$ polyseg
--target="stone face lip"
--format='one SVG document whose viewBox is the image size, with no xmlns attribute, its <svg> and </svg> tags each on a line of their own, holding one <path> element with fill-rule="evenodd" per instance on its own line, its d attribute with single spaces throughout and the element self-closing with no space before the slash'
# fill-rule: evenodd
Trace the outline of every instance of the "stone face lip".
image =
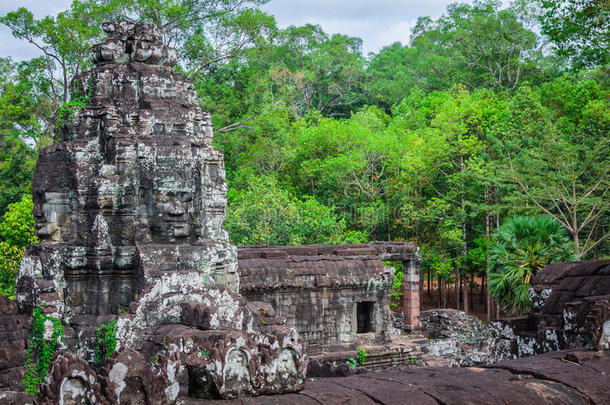
<svg viewBox="0 0 610 405">
<path fill-rule="evenodd" d="M 238 295 L 237 253 L 224 228 L 227 187 L 222 153 L 211 146 L 212 130 L 210 116 L 199 108 L 193 83 L 171 69 L 176 60 L 176 52 L 163 44 L 162 32 L 153 25 L 120 21 L 102 25 L 109 38 L 90 50 L 96 67 L 73 78 L 70 93 L 86 106 L 70 110 L 60 118 L 59 143 L 42 150 L 36 166 L 32 188 L 36 229 L 41 242 L 28 248 L 17 279 L 16 300 L 22 313 L 28 314 L 43 301 L 47 312 L 64 323 L 66 355 L 78 356 L 83 362 L 93 362 L 96 328 L 116 318 L 119 357 L 129 348 L 135 360 L 117 368 L 93 368 L 93 379 L 114 378 L 115 384 L 136 386 L 125 378 L 147 367 L 162 379 L 154 383 L 165 387 L 156 395 L 163 404 L 173 402 L 178 394 L 193 392 L 198 396 L 235 397 L 265 393 L 291 392 L 303 388 L 306 360 L 297 332 L 272 317 L 260 315 Z M 55 369 L 69 381 L 74 372 L 59 363 Z M 78 392 L 82 384 L 76 380 L 62 385 Z M 142 380 L 144 393 L 152 381 Z M 61 395 L 52 387 L 43 392 Z M 130 401 L 117 392 L 117 400 Z M 98 395 L 93 382 L 92 395 Z M 136 388 L 120 392 L 139 392 Z"/>
</svg>

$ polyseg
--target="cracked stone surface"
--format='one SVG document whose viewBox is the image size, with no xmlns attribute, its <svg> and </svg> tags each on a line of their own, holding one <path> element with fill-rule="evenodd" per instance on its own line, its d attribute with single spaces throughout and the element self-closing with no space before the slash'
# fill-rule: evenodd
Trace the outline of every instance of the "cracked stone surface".
<svg viewBox="0 0 610 405">
<path fill-rule="evenodd" d="M 309 405 L 314 404 L 393 404 L 441 405 L 452 404 L 571 404 L 607 404 L 610 397 L 610 354 L 606 352 L 574 351 L 562 351 L 499 363 L 485 368 L 474 367 L 464 368 L 406 368 L 373 372 L 345 377 L 308 379 L 304 390 L 298 393 L 272 397 L 260 397 L 239 401 L 205 402 L 209 404 L 221 405 L 246 404 L 250 405 L 275 404 Z M 187 398 L 178 398 L 178 404 L 195 405 L 201 403 Z"/>
</svg>

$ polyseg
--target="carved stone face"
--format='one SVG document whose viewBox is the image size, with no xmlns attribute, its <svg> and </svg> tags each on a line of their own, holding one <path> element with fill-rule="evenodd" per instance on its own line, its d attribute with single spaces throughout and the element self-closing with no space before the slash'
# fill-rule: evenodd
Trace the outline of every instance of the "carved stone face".
<svg viewBox="0 0 610 405">
<path fill-rule="evenodd" d="M 33 214 L 35 220 L 36 234 L 42 240 L 49 240 L 55 242 L 62 241 L 62 229 L 66 234 L 70 226 L 70 203 L 68 193 L 58 192 L 40 191 L 35 194 Z"/>
<path fill-rule="evenodd" d="M 157 191 L 156 195 L 152 221 L 153 239 L 162 240 L 173 241 L 191 236 L 192 225 L 193 199 L 193 193 L 185 187 L 181 187 L 176 190 L 162 190 Z"/>
</svg>

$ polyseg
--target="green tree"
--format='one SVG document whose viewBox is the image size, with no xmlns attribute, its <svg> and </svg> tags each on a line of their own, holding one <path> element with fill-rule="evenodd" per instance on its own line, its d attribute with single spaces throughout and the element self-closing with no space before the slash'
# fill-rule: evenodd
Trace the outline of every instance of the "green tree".
<svg viewBox="0 0 610 405">
<path fill-rule="evenodd" d="M 500 180 L 514 187 L 504 201 L 511 206 L 529 206 L 545 214 L 552 216 L 571 234 L 575 256 L 579 259 L 583 259 L 608 242 L 607 222 L 610 206 L 607 196 L 610 191 L 609 173 L 610 169 L 610 123 L 608 91 L 601 84 L 589 79 L 580 79 L 576 77 L 561 77 L 535 90 L 524 85 L 511 100 L 512 114 L 496 128 L 503 138 L 498 143 L 498 153 L 502 155 L 499 173 Z"/>
<path fill-rule="evenodd" d="M 420 56 L 417 49 L 402 45 L 397 42 L 381 49 L 378 53 L 373 55 L 366 69 L 368 79 L 365 84 L 367 103 L 382 107 L 389 114 L 392 106 L 401 102 L 410 92 L 413 87 L 429 89 L 428 75 L 420 73 Z"/>
<path fill-rule="evenodd" d="M 110 7 L 99 7 L 92 2 L 75 0 L 72 4 L 70 9 L 59 13 L 56 17 L 47 16 L 41 19 L 35 19 L 32 12 L 23 7 L 0 18 L 0 22 L 10 29 L 14 37 L 25 41 L 33 46 L 41 52 L 44 63 L 44 71 L 57 108 L 60 104 L 69 100 L 69 83 L 73 76 L 90 66 L 89 55 L 89 49 L 95 40 L 99 40 L 101 36 L 101 19 L 109 15 Z"/>
<path fill-rule="evenodd" d="M 516 315 L 526 313 L 530 310 L 531 304 L 529 295 L 530 281 L 533 276 L 548 264 L 556 262 L 568 261 L 573 258 L 571 243 L 565 231 L 557 221 L 549 216 L 538 216 L 532 217 L 519 216 L 509 218 L 497 231 L 494 235 L 488 258 L 489 292 L 508 313 Z"/>
<path fill-rule="evenodd" d="M 503 89 L 515 88 L 533 67 L 528 56 L 536 51 L 537 41 L 536 35 L 522 24 L 516 9 L 512 8 L 501 9 L 501 2 L 490 0 L 481 2 L 475 1 L 473 5 L 454 3 L 448 6 L 447 14 L 434 21 L 427 17 L 419 19 L 411 37 L 412 45 L 421 50 L 427 55 L 434 55 L 428 60 L 434 72 L 445 77 L 447 84 L 462 83 L 472 88 L 485 87 Z"/>
<path fill-rule="evenodd" d="M 538 0 L 537 3 L 540 8 L 539 18 L 542 33 L 548 37 L 554 44 L 558 53 L 569 58 L 573 67 L 577 68 L 599 66 L 606 66 L 609 61 L 610 37 L 610 3 L 606 0 L 574 0 L 564 1 Z"/>
<path fill-rule="evenodd" d="M 0 236 L 9 244 L 23 249 L 33 243 L 37 243 L 34 226 L 34 219 L 32 215 L 33 208 L 33 204 L 31 195 L 24 195 L 19 202 L 10 204 L 0 223 Z"/>
<path fill-rule="evenodd" d="M 14 295 L 15 279 L 19 269 L 24 253 L 24 248 L 33 243 L 37 243 L 38 240 L 35 234 L 34 223 L 34 219 L 32 215 L 33 205 L 31 195 L 24 195 L 20 201 L 9 205 L 7 210 L 0 223 L 0 235 L 3 239 L 0 243 L 0 294 L 11 297 Z"/>
<path fill-rule="evenodd" d="M 8 136 L 0 140 L 0 215 L 4 214 L 11 203 L 19 201 L 22 197 L 29 193 L 36 159 L 36 152 L 20 139 L 14 136 Z"/>
<path fill-rule="evenodd" d="M 229 205 L 226 226 L 232 242 L 239 245 L 293 245 L 323 243 L 329 244 L 356 243 L 364 241 L 365 237 L 363 233 L 346 230 L 345 221 L 340 219 L 328 207 L 321 205 L 312 197 L 306 198 L 302 201 L 298 200 L 287 191 L 281 188 L 275 179 L 270 177 L 259 176 L 250 180 L 249 188 L 239 191 L 232 189 L 229 194 Z"/>
</svg>

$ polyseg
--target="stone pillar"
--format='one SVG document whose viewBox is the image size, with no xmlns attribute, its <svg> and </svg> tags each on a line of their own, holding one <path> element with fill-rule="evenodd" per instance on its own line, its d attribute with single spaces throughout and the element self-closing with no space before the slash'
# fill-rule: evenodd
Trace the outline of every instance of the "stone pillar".
<svg viewBox="0 0 610 405">
<path fill-rule="evenodd" d="M 419 326 L 420 303 L 419 286 L 419 275 L 420 261 L 419 254 L 416 253 L 413 257 L 408 260 L 403 260 L 404 284 L 403 304 L 404 318 L 404 329 L 411 331 L 415 329 Z"/>
</svg>

